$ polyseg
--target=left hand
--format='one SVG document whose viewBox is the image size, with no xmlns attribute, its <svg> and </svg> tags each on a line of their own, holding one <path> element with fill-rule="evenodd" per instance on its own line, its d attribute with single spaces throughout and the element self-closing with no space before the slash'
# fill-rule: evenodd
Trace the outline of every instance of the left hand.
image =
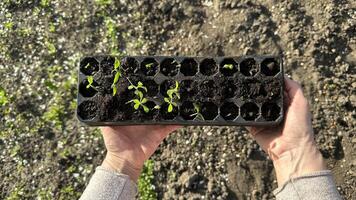
<svg viewBox="0 0 356 200">
<path fill-rule="evenodd" d="M 171 125 L 167 126 L 161 125 L 142 125 L 138 126 L 124 126 L 102 127 L 101 129 L 104 139 L 105 145 L 107 149 L 107 154 L 101 166 L 114 170 L 119 173 L 129 175 L 133 181 L 137 181 L 144 163 L 155 151 L 163 140 L 167 135 L 180 127 Z"/>
</svg>

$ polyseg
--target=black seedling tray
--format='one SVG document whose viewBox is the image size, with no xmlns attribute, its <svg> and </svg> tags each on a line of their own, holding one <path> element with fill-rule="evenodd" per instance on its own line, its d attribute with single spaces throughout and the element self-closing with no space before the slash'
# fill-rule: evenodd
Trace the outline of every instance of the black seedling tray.
<svg viewBox="0 0 356 200">
<path fill-rule="evenodd" d="M 118 57 L 103 55 L 85 57 L 80 61 L 78 85 L 78 99 L 77 116 L 80 121 L 90 126 L 111 125 L 158 124 L 205 125 L 277 125 L 283 120 L 283 87 L 284 83 L 283 72 L 283 59 L 279 56 L 265 56 L 219 57 L 186 57 L 164 56 L 146 56 Z M 139 95 L 134 93 L 134 89 L 129 89 L 130 84 L 137 86 L 140 81 L 147 88 L 147 92 L 143 89 L 138 89 L 148 101 L 143 104 L 147 107 L 146 111 L 140 106 L 135 110 L 133 102 L 128 102 L 134 99 L 139 99 Z M 168 111 L 169 104 L 164 101 L 164 97 L 168 97 L 167 90 L 172 89 L 176 86 L 177 81 L 180 99 L 173 95 L 176 105 L 170 113 Z M 121 62 L 117 71 L 121 71 L 121 76 L 115 84 L 117 91 L 113 97 L 113 84 L 115 75 L 114 66 L 116 60 Z M 88 76 L 93 78 L 92 88 L 88 86 Z"/>
</svg>

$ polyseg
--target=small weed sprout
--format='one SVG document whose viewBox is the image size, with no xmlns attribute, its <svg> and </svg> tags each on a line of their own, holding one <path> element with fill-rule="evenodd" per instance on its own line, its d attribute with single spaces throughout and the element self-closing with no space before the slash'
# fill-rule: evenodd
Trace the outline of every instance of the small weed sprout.
<svg viewBox="0 0 356 200">
<path fill-rule="evenodd" d="M 140 106 L 143 108 L 144 112 L 148 113 L 149 111 L 149 109 L 145 104 L 147 101 L 146 97 L 145 99 L 144 96 L 142 90 L 146 92 L 147 92 L 147 88 L 143 85 L 143 83 L 139 81 L 137 84 L 137 86 L 132 83 L 129 79 L 127 79 L 130 83 L 130 85 L 128 87 L 129 90 L 135 90 L 134 93 L 138 98 L 137 99 L 133 99 L 127 102 L 128 103 L 134 103 L 134 109 L 137 110 L 138 110 Z"/>
<path fill-rule="evenodd" d="M 87 69 L 90 65 L 90 63 L 89 63 L 83 68 Z"/>
<path fill-rule="evenodd" d="M 149 63 L 144 66 L 148 69 L 149 69 L 155 64 L 153 63 Z"/>
<path fill-rule="evenodd" d="M 177 68 L 178 67 L 182 66 L 175 60 L 174 60 L 170 63 L 172 64 L 176 64 Z"/>
<path fill-rule="evenodd" d="M 168 97 L 166 97 L 165 96 L 164 101 L 168 103 L 168 108 L 167 110 L 169 113 L 173 111 L 173 106 L 177 107 L 178 106 L 176 102 L 176 100 L 180 99 L 179 90 L 179 84 L 177 80 L 175 83 L 175 88 L 170 88 L 172 89 L 167 90 L 167 93 Z"/>
<path fill-rule="evenodd" d="M 233 64 L 224 64 L 223 68 L 226 69 L 228 69 L 233 70 L 233 66 L 234 68 Z"/>
<path fill-rule="evenodd" d="M 89 76 L 87 77 L 88 85 L 86 87 L 87 89 L 92 88 L 95 90 L 98 90 L 93 86 L 94 80 L 93 76 Z"/>
<path fill-rule="evenodd" d="M 195 111 L 196 112 L 190 115 L 191 116 L 196 116 L 201 119 L 204 120 L 204 118 L 200 111 L 200 107 L 199 104 L 195 103 L 193 103 Z"/>
<path fill-rule="evenodd" d="M 117 92 L 117 87 L 118 87 L 117 85 L 118 81 L 121 76 L 121 64 L 119 59 L 115 58 L 114 67 L 113 71 L 111 72 L 115 72 L 115 74 L 113 82 L 111 86 L 111 87 L 113 90 L 113 96 L 115 96 Z"/>
</svg>

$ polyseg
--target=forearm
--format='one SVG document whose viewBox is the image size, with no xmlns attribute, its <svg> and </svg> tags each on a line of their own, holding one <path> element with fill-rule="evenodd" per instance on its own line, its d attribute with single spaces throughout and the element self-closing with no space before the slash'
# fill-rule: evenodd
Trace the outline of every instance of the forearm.
<svg viewBox="0 0 356 200">
<path fill-rule="evenodd" d="M 96 170 L 84 192 L 79 200 L 130 200 L 134 199 L 137 192 L 137 188 L 135 183 L 131 179 L 128 175 L 120 174 L 112 170 L 106 168 L 100 165 Z"/>
<path fill-rule="evenodd" d="M 277 199 L 278 200 L 286 199 L 291 200 L 313 199 L 318 200 L 339 200 L 341 198 L 336 188 L 331 172 L 327 169 L 322 156 L 315 144 L 311 143 L 288 151 L 280 155 L 278 159 L 274 160 L 274 164 L 279 188 L 274 191 Z"/>
<path fill-rule="evenodd" d="M 277 189 L 274 192 L 277 200 L 302 200 L 306 199 L 311 200 L 341 200 L 341 196 L 339 194 L 331 174 L 330 170 L 324 170 L 326 171 L 321 171 L 309 173 L 299 177 L 293 178 L 289 180 Z"/>
</svg>

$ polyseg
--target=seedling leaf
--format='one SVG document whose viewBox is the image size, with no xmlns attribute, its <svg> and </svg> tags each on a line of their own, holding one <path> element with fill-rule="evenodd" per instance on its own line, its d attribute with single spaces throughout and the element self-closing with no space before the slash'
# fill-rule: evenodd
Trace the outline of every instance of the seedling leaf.
<svg viewBox="0 0 356 200">
<path fill-rule="evenodd" d="M 157 105 L 153 108 L 156 109 L 160 109 L 160 107 L 161 106 Z"/>
<path fill-rule="evenodd" d="M 113 88 L 113 96 L 115 96 L 117 92 L 117 89 L 115 85 L 111 88 Z"/>
<path fill-rule="evenodd" d="M 121 63 L 119 59 L 115 58 L 114 66 L 114 70 L 117 70 L 120 66 Z"/>
<path fill-rule="evenodd" d="M 120 72 L 116 72 L 114 79 L 113 84 L 117 83 L 121 75 L 121 73 Z"/>
<path fill-rule="evenodd" d="M 155 63 L 149 63 L 144 66 L 148 69 L 151 68 L 154 64 Z"/>
<path fill-rule="evenodd" d="M 232 65 L 234 64 L 224 64 L 223 68 L 232 70 L 234 66 Z"/>
<path fill-rule="evenodd" d="M 144 112 L 148 113 L 149 112 L 149 108 L 146 106 L 141 104 L 144 110 Z"/>
<path fill-rule="evenodd" d="M 167 110 L 169 113 L 173 111 L 173 107 L 172 104 L 169 104 L 168 106 L 168 110 Z"/>
<path fill-rule="evenodd" d="M 88 64 L 83 68 L 87 69 L 90 65 L 90 63 L 86 63 Z"/>
<path fill-rule="evenodd" d="M 134 109 L 137 110 L 139 108 L 140 104 L 141 103 L 135 103 L 134 105 Z"/>
</svg>

